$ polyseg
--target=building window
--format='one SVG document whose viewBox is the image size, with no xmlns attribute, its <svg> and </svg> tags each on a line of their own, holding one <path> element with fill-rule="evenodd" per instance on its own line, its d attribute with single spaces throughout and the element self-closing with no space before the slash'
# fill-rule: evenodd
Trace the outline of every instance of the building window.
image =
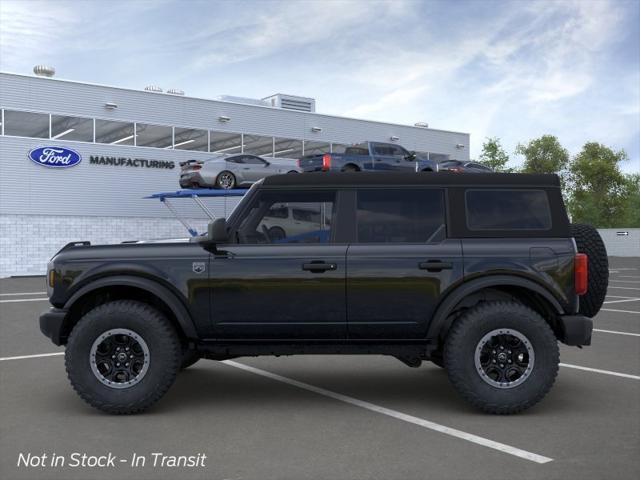
<svg viewBox="0 0 640 480">
<path fill-rule="evenodd" d="M 52 115 L 51 120 L 51 139 L 56 139 L 87 142 L 93 142 L 93 119 L 89 118 L 74 117 L 57 115 Z"/>
<path fill-rule="evenodd" d="M 254 154 L 255 155 L 273 157 L 273 137 L 269 137 L 254 135 L 247 135 L 243 135 L 244 139 L 244 153 Z"/>
<path fill-rule="evenodd" d="M 274 138 L 274 157 L 289 158 L 297 159 L 302 157 L 303 147 L 303 142 L 300 140 L 281 138 Z"/>
<path fill-rule="evenodd" d="M 210 131 L 210 153 L 232 154 L 242 153 L 242 134 L 222 132 Z"/>
<path fill-rule="evenodd" d="M 177 127 L 176 126 L 175 131 L 174 148 L 184 150 L 208 151 L 208 132 L 205 130 L 181 128 Z"/>
<path fill-rule="evenodd" d="M 127 145 L 134 145 L 134 124 L 132 123 L 116 121 L 95 119 L 95 139 L 96 143 Z"/>
<path fill-rule="evenodd" d="M 173 136 L 172 127 L 148 124 L 136 123 L 136 146 L 142 146 L 160 148 L 171 148 L 173 144 Z"/>
<path fill-rule="evenodd" d="M 311 155 L 320 155 L 326 153 L 330 153 L 331 147 L 330 143 L 326 142 L 308 141 L 304 141 L 304 156 Z"/>
<path fill-rule="evenodd" d="M 50 116 L 46 114 L 18 111 L 4 110 L 4 134 L 11 136 L 18 136 L 40 138 L 49 138 Z"/>
</svg>

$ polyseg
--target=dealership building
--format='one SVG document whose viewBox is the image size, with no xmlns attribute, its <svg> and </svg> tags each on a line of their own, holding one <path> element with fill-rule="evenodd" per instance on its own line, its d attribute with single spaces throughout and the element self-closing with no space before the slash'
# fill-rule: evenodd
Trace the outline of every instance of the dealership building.
<svg viewBox="0 0 640 480">
<path fill-rule="evenodd" d="M 35 67 L 36 76 L 0 73 L 0 251 L 0 276 L 43 274 L 48 260 L 60 247 L 71 241 L 90 240 L 92 244 L 186 236 L 186 230 L 159 201 L 144 198 L 154 193 L 177 190 L 181 162 L 191 159 L 205 160 L 213 154 L 249 153 L 262 156 L 295 159 L 312 153 L 342 152 L 346 146 L 366 140 L 395 143 L 437 159 L 469 159 L 469 134 L 433 129 L 424 124 L 410 126 L 347 118 L 315 113 L 315 99 L 281 94 L 258 100 L 225 96 L 214 99 L 195 98 L 173 89 L 165 92 L 157 86 L 136 90 L 56 79 L 49 67 Z M 179 213 L 201 230 L 206 223 L 206 215 L 189 200 L 173 202 Z M 207 199 L 207 206 L 216 215 L 228 215 L 238 201 L 238 197 Z M 63 157 L 54 168 L 41 159 Z"/>
</svg>

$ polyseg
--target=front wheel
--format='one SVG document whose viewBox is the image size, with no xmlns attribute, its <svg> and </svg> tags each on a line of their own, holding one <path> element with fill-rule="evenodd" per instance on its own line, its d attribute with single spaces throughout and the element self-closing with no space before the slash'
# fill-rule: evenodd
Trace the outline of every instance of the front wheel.
<svg viewBox="0 0 640 480">
<path fill-rule="evenodd" d="M 474 406 L 488 413 L 509 414 L 520 412 L 536 404 L 548 393 L 556 378 L 559 364 L 559 349 L 554 333 L 544 319 L 536 312 L 517 302 L 489 302 L 470 309 L 454 323 L 446 339 L 444 351 L 444 363 L 450 380 L 456 390 Z"/>
<path fill-rule="evenodd" d="M 173 326 L 161 312 L 142 302 L 127 300 L 119 300 L 103 304 L 86 313 L 74 327 L 69 337 L 65 355 L 65 364 L 69 380 L 80 397 L 92 406 L 107 413 L 122 414 L 138 413 L 148 408 L 161 398 L 174 382 L 182 360 L 181 344 Z"/>
</svg>

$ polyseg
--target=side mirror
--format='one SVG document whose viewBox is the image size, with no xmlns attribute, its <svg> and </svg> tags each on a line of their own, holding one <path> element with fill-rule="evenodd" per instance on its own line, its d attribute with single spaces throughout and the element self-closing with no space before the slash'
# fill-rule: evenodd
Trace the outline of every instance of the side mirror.
<svg viewBox="0 0 640 480">
<path fill-rule="evenodd" d="M 417 156 L 415 151 L 410 151 L 408 155 L 405 158 L 410 161 L 411 161 L 415 160 Z"/>
<path fill-rule="evenodd" d="M 265 165 L 263 166 L 267 167 L 270 166 L 270 162 L 266 161 L 265 160 Z"/>
<path fill-rule="evenodd" d="M 215 220 L 208 223 L 208 230 L 207 241 L 215 243 L 226 243 L 229 239 L 227 228 L 227 223 L 225 218 L 219 218 Z"/>
</svg>

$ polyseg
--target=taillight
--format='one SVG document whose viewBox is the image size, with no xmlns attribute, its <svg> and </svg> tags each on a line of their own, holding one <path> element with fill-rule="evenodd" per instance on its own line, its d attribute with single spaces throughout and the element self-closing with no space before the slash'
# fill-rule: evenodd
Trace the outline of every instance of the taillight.
<svg viewBox="0 0 640 480">
<path fill-rule="evenodd" d="M 298 168 L 301 168 L 301 159 L 297 159 L 297 164 Z"/>
<path fill-rule="evenodd" d="M 449 171 L 457 173 L 463 173 L 463 169 L 459 167 L 451 167 L 453 168 L 449 168 Z"/>
<path fill-rule="evenodd" d="M 575 291 L 577 295 L 583 295 L 587 293 L 588 287 L 588 255 L 581 253 L 575 254 L 574 265 L 574 275 Z"/>
<path fill-rule="evenodd" d="M 324 154 L 322 158 L 322 169 L 323 171 L 327 171 L 330 170 L 331 166 L 331 155 L 329 154 Z"/>
</svg>

